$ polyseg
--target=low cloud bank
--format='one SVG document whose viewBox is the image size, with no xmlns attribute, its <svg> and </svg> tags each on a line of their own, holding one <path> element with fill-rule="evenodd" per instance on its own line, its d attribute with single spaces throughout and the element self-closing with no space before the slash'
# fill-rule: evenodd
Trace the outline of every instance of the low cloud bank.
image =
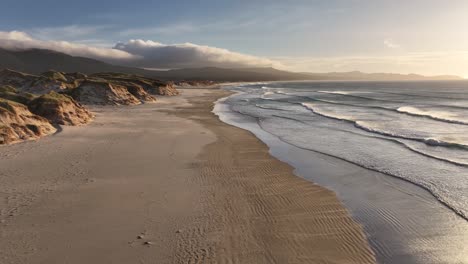
<svg viewBox="0 0 468 264">
<path fill-rule="evenodd" d="M 249 67 L 278 67 L 282 65 L 279 62 L 244 54 L 234 52 L 224 49 L 214 47 L 198 45 L 190 43 L 168 45 L 148 40 L 131 40 L 125 43 L 118 43 L 112 48 L 93 47 L 88 45 L 62 41 L 39 40 L 24 32 L 17 31 L 5 32 L 0 31 L 0 48 L 12 50 L 22 50 L 35 48 L 52 50 L 68 54 L 74 56 L 81 56 L 100 60 L 116 64 L 148 68 L 174 68 L 205 67 L 209 66 L 218 67 L 236 68 Z"/>
<path fill-rule="evenodd" d="M 139 59 L 139 57 L 123 51 L 115 49 L 102 48 L 94 47 L 82 44 L 78 44 L 65 41 L 45 41 L 36 39 L 23 32 L 18 31 L 4 32 L 0 31 L 0 48 L 11 50 L 22 50 L 35 48 L 52 50 L 68 54 L 74 56 L 79 56 L 103 60 L 111 59 L 114 60 L 121 60 L 130 61 Z"/>
<path fill-rule="evenodd" d="M 214 47 L 198 45 L 190 43 L 168 45 L 152 41 L 136 40 L 131 40 L 126 43 L 119 43 L 113 47 L 115 49 L 127 52 L 131 54 L 140 56 L 142 59 L 136 62 L 144 67 L 155 68 L 181 68 L 207 66 L 224 67 L 232 68 L 241 67 L 267 67 L 280 65 L 279 63 L 271 60 L 243 54 L 234 52 L 224 49 Z"/>
</svg>

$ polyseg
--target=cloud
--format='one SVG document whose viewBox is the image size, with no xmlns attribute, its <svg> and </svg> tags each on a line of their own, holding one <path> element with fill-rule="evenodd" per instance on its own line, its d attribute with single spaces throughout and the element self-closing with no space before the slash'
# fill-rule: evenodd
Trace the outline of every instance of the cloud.
<svg viewBox="0 0 468 264">
<path fill-rule="evenodd" d="M 0 48 L 19 50 L 35 48 L 53 50 L 75 56 L 79 56 L 97 59 L 116 64 L 148 68 L 174 68 L 197 67 L 206 67 L 210 66 L 217 67 L 235 68 L 250 67 L 281 67 L 280 63 L 272 60 L 230 51 L 226 49 L 188 43 L 168 45 L 149 40 L 131 40 L 125 43 L 118 43 L 112 48 L 98 47 L 89 45 L 86 41 L 80 43 L 64 41 L 42 40 L 37 39 L 26 33 L 18 31 L 4 32 L 0 31 Z M 90 40 L 89 43 L 97 42 L 94 40 Z M 65 30 L 74 30 L 74 28 L 69 28 Z"/>
<path fill-rule="evenodd" d="M 391 39 L 385 39 L 384 41 L 384 45 L 388 48 L 395 49 L 402 47 L 400 45 L 396 43 Z"/>
<path fill-rule="evenodd" d="M 131 40 L 126 43 L 118 43 L 113 49 L 124 51 L 134 55 L 140 56 L 142 59 L 134 62 L 141 66 L 149 68 L 179 68 L 208 66 L 233 68 L 242 67 L 263 67 L 280 66 L 280 63 L 268 59 L 239 53 L 219 48 L 188 43 L 167 45 L 149 40 Z"/>
<path fill-rule="evenodd" d="M 35 48 L 40 49 L 48 49 L 68 54 L 74 56 L 78 56 L 106 60 L 120 60 L 131 61 L 139 58 L 139 57 L 121 50 L 97 47 L 89 46 L 84 44 L 80 44 L 64 41 L 49 41 L 39 40 L 34 38 L 28 34 L 18 31 L 4 32 L 0 31 L 0 47 L 5 49 L 16 50 L 22 50 Z"/>
</svg>

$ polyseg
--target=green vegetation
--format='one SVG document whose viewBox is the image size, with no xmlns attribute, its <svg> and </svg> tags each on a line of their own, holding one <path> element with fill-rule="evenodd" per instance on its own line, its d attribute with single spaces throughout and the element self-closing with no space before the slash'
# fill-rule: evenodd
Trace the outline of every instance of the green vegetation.
<svg viewBox="0 0 468 264">
<path fill-rule="evenodd" d="M 98 73 L 100 74 L 96 74 L 90 75 L 93 77 L 102 78 L 109 81 L 125 82 L 129 82 L 138 84 L 146 86 L 153 86 L 154 82 L 159 82 L 158 80 L 150 79 L 143 76 L 130 74 L 116 73 Z"/>
<path fill-rule="evenodd" d="M 55 71 L 48 71 L 41 74 L 41 75 L 50 79 L 56 80 L 58 81 L 67 82 L 67 78 L 65 77 L 63 73 Z"/>
<path fill-rule="evenodd" d="M 1 97 L 8 100 L 23 104 L 27 104 L 32 100 L 34 99 L 34 95 L 28 94 L 0 94 L 0 98 Z"/>
<path fill-rule="evenodd" d="M 64 75 L 68 78 L 67 79 L 77 80 L 75 79 L 86 79 L 87 77 L 87 75 L 79 72 L 75 72 L 73 73 L 67 73 Z"/>
<path fill-rule="evenodd" d="M 63 94 L 58 93 L 53 91 L 38 97 L 31 102 L 31 104 L 38 104 L 36 103 L 45 104 L 56 104 L 63 101 L 70 102 L 72 101 L 72 98 L 70 96 Z"/>
<path fill-rule="evenodd" d="M 2 98 L 0 98 L 0 106 L 4 106 L 2 107 L 13 105 L 22 105 L 21 103 L 6 99 Z"/>
<path fill-rule="evenodd" d="M 4 87 L 0 87 L 0 99 L 4 99 L 16 102 L 23 104 L 27 104 L 36 97 L 33 94 L 29 93 L 18 93 L 14 87 L 10 86 L 2 86 Z"/>
<path fill-rule="evenodd" d="M 57 105 L 62 102 L 71 102 L 72 98 L 68 95 L 59 93 L 52 91 L 46 94 L 40 96 L 36 96 L 30 93 L 18 93 L 13 87 L 5 86 L 0 88 L 0 106 L 1 110 L 6 110 L 11 112 L 13 110 L 12 106 L 15 104 L 19 104 L 35 108 L 46 105 Z"/>
<path fill-rule="evenodd" d="M 5 92 L 15 93 L 17 92 L 16 88 L 12 87 L 14 86 L 7 85 L 5 86 L 1 86 L 0 89 L 0 93 L 7 93 Z"/>
</svg>

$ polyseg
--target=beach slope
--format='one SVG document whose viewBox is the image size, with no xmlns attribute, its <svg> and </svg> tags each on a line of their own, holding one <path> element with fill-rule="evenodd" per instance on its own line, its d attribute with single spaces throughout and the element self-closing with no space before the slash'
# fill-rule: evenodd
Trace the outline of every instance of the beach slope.
<svg viewBox="0 0 468 264">
<path fill-rule="evenodd" d="M 211 111 L 214 101 L 228 93 L 217 89 L 183 89 L 181 96 L 161 99 L 159 103 L 125 107 L 101 107 L 92 109 L 96 114 L 95 122 L 85 127 L 67 127 L 60 133 L 36 141 L 1 147 L 0 155 L 0 263 L 375 263 L 375 256 L 368 246 L 360 225 L 353 221 L 333 192 L 295 176 L 290 166 L 270 156 L 267 147 L 247 131 L 224 124 Z"/>
</svg>

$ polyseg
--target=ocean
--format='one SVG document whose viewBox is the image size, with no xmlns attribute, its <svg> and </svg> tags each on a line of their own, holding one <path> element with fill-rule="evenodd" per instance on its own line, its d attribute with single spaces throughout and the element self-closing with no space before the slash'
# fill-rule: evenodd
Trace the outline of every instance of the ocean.
<svg viewBox="0 0 468 264">
<path fill-rule="evenodd" d="M 240 84 L 224 87 L 237 93 L 219 101 L 214 110 L 223 121 L 251 131 L 268 145 L 273 155 L 293 165 L 300 176 L 322 185 L 335 191 L 357 220 L 362 224 L 379 261 L 383 263 L 465 263 L 468 252 L 468 127 L 468 81 L 347 82 L 323 81 L 281 82 Z M 358 170 L 348 166 L 338 167 L 335 163 L 326 161 L 327 156 L 364 169 Z M 375 172 L 368 175 L 365 170 Z"/>
<path fill-rule="evenodd" d="M 292 82 L 242 85 L 230 88 L 241 93 L 226 100 L 232 111 L 255 118 L 262 129 L 288 143 L 298 147 L 330 155 L 356 164 L 365 168 L 374 170 L 409 181 L 428 190 L 443 203 L 462 216 L 468 219 L 468 82 L 458 81 L 416 82 Z"/>
</svg>

